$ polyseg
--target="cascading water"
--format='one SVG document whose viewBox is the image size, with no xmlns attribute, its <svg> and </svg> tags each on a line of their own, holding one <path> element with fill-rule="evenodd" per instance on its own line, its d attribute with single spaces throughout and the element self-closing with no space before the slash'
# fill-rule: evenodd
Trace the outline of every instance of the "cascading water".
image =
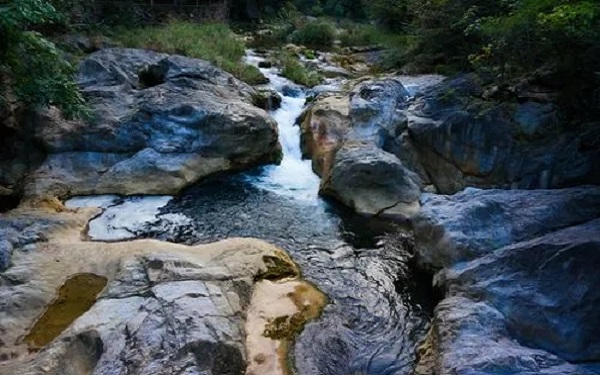
<svg viewBox="0 0 600 375">
<path fill-rule="evenodd" d="M 312 171 L 310 161 L 302 160 L 299 128 L 293 124 L 304 108 L 304 90 L 278 75 L 275 68 L 261 70 L 270 80 L 269 87 L 282 94 L 282 107 L 271 114 L 278 123 L 284 158 L 280 165 L 266 166 L 243 174 L 219 176 L 187 189 L 179 197 L 125 198 L 112 197 L 97 203 L 93 200 L 71 201 L 70 205 L 103 205 L 106 209 L 103 215 L 90 223 L 91 239 L 110 240 L 137 237 L 151 237 L 190 244 L 211 242 L 230 237 L 253 237 L 263 239 L 287 250 L 301 267 L 305 276 L 329 296 L 329 303 L 321 317 L 308 325 L 297 340 L 293 354 L 297 372 L 302 375 L 348 375 L 363 374 L 378 375 L 409 374 L 414 366 L 416 346 L 427 326 L 429 297 L 420 291 L 408 265 L 410 242 L 409 237 L 393 223 L 376 219 L 367 219 L 322 200 L 318 195 L 319 179 Z M 249 53 L 248 63 L 258 64 L 260 57 Z"/>
</svg>

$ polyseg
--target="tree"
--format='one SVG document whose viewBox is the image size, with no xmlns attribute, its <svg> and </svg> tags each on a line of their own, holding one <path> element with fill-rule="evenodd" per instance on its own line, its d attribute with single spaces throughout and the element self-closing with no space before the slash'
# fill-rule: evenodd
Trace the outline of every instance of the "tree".
<svg viewBox="0 0 600 375">
<path fill-rule="evenodd" d="M 15 101 L 20 104 L 29 107 L 38 107 L 57 106 L 69 117 L 85 113 L 85 103 L 74 80 L 75 69 L 63 56 L 53 43 L 44 38 L 36 29 L 36 27 L 62 22 L 62 17 L 50 3 L 44 0 L 11 0 L 0 5 L 0 105 L 4 106 Z"/>
</svg>

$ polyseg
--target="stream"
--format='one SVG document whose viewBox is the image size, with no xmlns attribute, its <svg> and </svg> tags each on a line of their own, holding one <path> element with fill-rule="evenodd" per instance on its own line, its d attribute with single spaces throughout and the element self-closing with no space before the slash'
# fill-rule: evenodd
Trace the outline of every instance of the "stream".
<svg viewBox="0 0 600 375">
<path fill-rule="evenodd" d="M 293 353 L 296 370 L 300 375 L 402 375 L 410 373 L 414 364 L 416 348 L 427 327 L 433 302 L 429 291 L 422 286 L 430 283 L 413 272 L 411 265 L 411 237 L 409 231 L 391 222 L 359 216 L 318 196 L 320 178 L 313 173 L 310 160 L 303 160 L 300 148 L 300 128 L 294 124 L 304 107 L 307 90 L 279 76 L 276 68 L 260 69 L 270 80 L 268 87 L 282 94 L 281 108 L 270 113 L 278 124 L 283 153 L 282 164 L 261 167 L 245 173 L 216 176 L 189 188 L 177 197 L 160 196 L 123 198 L 117 196 L 77 197 L 67 202 L 68 207 L 96 206 L 106 208 L 102 215 L 90 222 L 88 235 L 91 240 L 110 241 L 137 238 L 154 238 L 186 244 L 208 243 L 231 237 L 251 237 L 263 239 L 284 248 L 300 266 L 306 279 L 312 282 L 328 295 L 329 303 L 319 319 L 309 324 L 298 338 Z M 246 58 L 249 63 L 257 65 L 262 58 L 250 52 Z M 321 89 L 334 89 L 336 83 L 332 81 Z"/>
</svg>

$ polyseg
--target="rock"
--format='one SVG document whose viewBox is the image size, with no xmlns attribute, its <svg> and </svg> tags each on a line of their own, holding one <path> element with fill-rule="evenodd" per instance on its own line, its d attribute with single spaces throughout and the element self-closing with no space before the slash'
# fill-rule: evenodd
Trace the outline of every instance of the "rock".
<svg viewBox="0 0 600 375">
<path fill-rule="evenodd" d="M 3 239 L 1 240 L 0 241 L 0 272 L 5 270 L 10 266 L 12 255 L 13 248 L 12 243 L 4 239 Z"/>
<path fill-rule="evenodd" d="M 445 293 L 445 299 L 437 306 L 431 332 L 418 367 L 420 373 L 487 374 L 562 374 L 593 375 L 600 369 L 600 345 L 597 312 L 600 307 L 600 296 L 595 287 L 600 281 L 594 266 L 600 253 L 600 186 L 582 187 L 555 190 L 481 190 L 470 188 L 453 196 L 423 195 L 421 213 L 414 219 L 415 249 L 421 265 L 440 270 L 433 280 Z"/>
<path fill-rule="evenodd" d="M 191 247 L 149 240 L 114 243 L 81 242 L 81 233 L 90 218 L 96 214 L 96 209 L 83 209 L 75 212 L 51 213 L 20 208 L 3 218 L 12 227 L 18 227 L 18 222 L 34 218 L 59 221 L 62 225 L 48 229 L 44 251 L 24 252 L 16 248 L 13 266 L 0 275 L 0 330 L 2 337 L 0 348 L 0 373 L 18 375 L 43 373 L 59 375 L 88 373 L 103 374 L 127 373 L 132 374 L 242 374 L 248 368 L 262 364 L 278 364 L 270 371 L 260 373 L 282 375 L 288 372 L 287 359 L 289 343 L 307 321 L 319 315 L 325 301 L 321 293 L 300 278 L 300 270 L 284 252 L 262 241 L 249 239 L 234 239 L 214 244 Z M 50 324 L 63 324 L 64 312 L 55 317 L 47 306 L 55 300 L 57 289 L 77 275 L 103 278 L 107 284 L 98 296 L 91 295 L 92 305 L 81 315 L 76 315 L 45 342 L 31 341 L 30 336 L 37 329 L 47 335 L 55 326 L 37 327 L 36 320 Z M 273 327 L 282 327 L 292 316 L 295 326 L 285 338 L 273 334 Z M 66 306 L 72 306 L 68 291 L 61 295 Z M 267 311 L 258 317 L 251 311 Z M 249 358 L 246 353 L 257 354 Z"/>
<path fill-rule="evenodd" d="M 533 102 L 526 102 L 526 103 L 519 105 L 515 114 L 515 118 L 516 122 L 524 136 L 531 138 L 536 137 L 534 136 L 542 137 L 552 131 L 556 131 L 557 118 L 557 109 L 552 103 L 545 104 L 541 104 Z"/>
<path fill-rule="evenodd" d="M 597 271 L 597 265 L 600 260 L 600 218 L 587 223 L 549 233 L 543 236 L 502 248 L 466 264 L 455 266 L 444 272 L 444 284 L 449 294 L 456 296 L 475 296 L 498 310 L 511 334 L 524 344 L 545 350 L 571 362 L 600 362 L 600 322 L 597 317 L 600 306 L 600 290 L 596 287 L 600 282 L 600 275 Z"/>
<path fill-rule="evenodd" d="M 405 133 L 407 124 L 404 112 L 408 106 L 409 94 L 398 80 L 391 78 L 383 78 L 349 83 L 351 91 L 347 93 L 319 95 L 316 100 L 304 113 L 301 118 L 301 145 L 304 156 L 312 159 L 313 170 L 322 177 L 321 194 L 335 199 L 361 213 L 371 215 L 385 215 L 398 218 L 408 218 L 418 211 L 421 179 L 418 175 L 405 168 L 402 161 L 423 174 L 423 181 L 428 182 L 426 174 L 413 153 L 404 151 L 412 147 L 409 140 L 397 141 Z M 404 147 L 396 147 L 396 142 L 403 143 Z M 396 151 L 396 156 L 386 152 L 391 150 Z M 397 155 L 402 155 L 403 161 L 399 160 Z"/>
<path fill-rule="evenodd" d="M 357 85 L 350 94 L 350 105 L 349 114 L 353 131 L 350 137 L 354 140 L 370 140 L 382 148 L 389 140 L 400 136 L 407 126 L 407 121 L 404 111 L 408 106 L 409 93 L 398 79 L 390 78 L 368 80 Z"/>
<path fill-rule="evenodd" d="M 276 124 L 266 113 L 252 104 L 258 93 L 251 87 L 204 61 L 140 50 L 120 49 L 108 49 L 92 54 L 81 63 L 78 77 L 80 85 L 94 111 L 96 119 L 92 124 L 79 121 L 65 121 L 56 110 L 47 111 L 38 120 L 36 138 L 51 155 L 29 180 L 26 187 L 26 195 L 97 194 L 111 193 L 122 194 L 171 194 L 212 173 L 251 166 L 261 163 L 277 161 L 280 156 Z M 148 185 L 148 181 L 162 181 Z"/>
<path fill-rule="evenodd" d="M 468 375 L 472 374 L 489 375 L 511 374 L 578 375 L 594 375 L 595 371 L 587 370 L 583 365 L 571 365 L 564 360 L 550 353 L 526 347 L 511 338 L 502 313 L 483 302 L 475 302 L 465 297 L 449 297 L 444 300 L 436 307 L 430 336 L 434 344 L 431 349 L 436 356 L 431 371 L 426 374 L 445 374 Z"/>
<path fill-rule="evenodd" d="M 417 213 L 419 209 L 420 188 L 418 176 L 404 168 L 401 163 L 394 155 L 387 153 L 370 143 L 362 144 L 346 143 L 336 154 L 332 167 L 328 175 L 324 177 L 320 190 L 320 194 L 334 198 L 361 214 L 374 215 L 383 215 L 392 217 L 407 218 Z"/>
<path fill-rule="evenodd" d="M 268 111 L 273 111 L 281 107 L 282 98 L 280 94 L 276 91 L 271 89 L 258 89 L 259 95 L 254 101 L 255 105 Z"/>
<path fill-rule="evenodd" d="M 13 190 L 0 185 L 0 196 L 9 196 L 14 194 L 14 192 Z"/>
<path fill-rule="evenodd" d="M 350 77 L 351 73 L 347 70 L 341 67 L 333 66 L 324 66 L 319 69 L 319 72 L 323 77 L 328 78 L 346 78 Z"/>
<path fill-rule="evenodd" d="M 345 140 L 350 129 L 349 112 L 349 101 L 342 95 L 321 97 L 305 111 L 301 119 L 301 145 L 303 156 L 311 158 L 313 169 L 319 176 L 323 176 L 328 173 L 333 163 L 333 159 L 337 151 L 342 145 Z"/>
<path fill-rule="evenodd" d="M 555 103 L 539 103 L 532 100 L 513 101 L 490 98 L 486 99 L 480 78 L 474 75 L 468 75 L 445 81 L 429 89 L 414 101 L 407 112 L 409 133 L 417 148 L 421 162 L 439 191 L 450 195 L 468 186 L 534 189 L 566 187 L 584 183 L 600 184 L 600 173 L 593 162 L 600 157 L 600 151 L 582 148 L 583 134 L 577 127 L 563 122 L 560 111 Z"/>
<path fill-rule="evenodd" d="M 534 238 L 556 230 L 588 221 L 600 216 L 600 187 L 585 187 L 551 190 L 480 190 L 471 188 L 452 196 L 423 195 L 421 212 L 413 221 L 417 256 L 421 265 L 428 268 L 438 269 L 480 257 L 508 245 Z"/>
<path fill-rule="evenodd" d="M 260 68 L 264 68 L 268 69 L 272 67 L 274 62 L 266 60 L 264 61 L 259 61 L 258 66 Z"/>
</svg>

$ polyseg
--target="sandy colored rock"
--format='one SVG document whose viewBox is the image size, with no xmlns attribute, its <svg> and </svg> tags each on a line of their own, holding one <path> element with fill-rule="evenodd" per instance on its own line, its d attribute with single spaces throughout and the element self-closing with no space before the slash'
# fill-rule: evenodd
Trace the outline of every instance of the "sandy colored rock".
<svg viewBox="0 0 600 375">
<path fill-rule="evenodd" d="M 265 339 L 262 331 L 245 331 L 246 311 L 261 311 L 263 300 L 254 300 L 253 295 L 280 296 L 270 300 L 274 309 L 280 302 L 284 307 L 273 311 L 270 317 L 275 318 L 293 306 L 295 313 L 304 313 L 304 308 L 318 313 L 305 314 L 303 323 L 317 316 L 325 299 L 294 299 L 297 289 L 314 288 L 299 279 L 300 271 L 288 255 L 281 250 L 262 241 L 250 239 L 233 239 L 209 245 L 187 246 L 148 240 L 114 243 L 81 242 L 87 221 L 97 213 L 98 209 L 83 209 L 58 212 L 48 207 L 42 208 L 22 207 L 0 217 L 4 227 L 24 228 L 33 233 L 28 243 L 15 241 L 11 267 L 0 275 L 0 330 L 2 337 L 0 348 L 0 375 L 46 374 L 69 375 L 87 373 L 112 375 L 118 373 L 141 374 L 242 374 L 246 368 L 246 352 L 258 353 L 251 344 Z M 107 285 L 89 310 L 79 317 L 39 352 L 30 352 L 30 347 L 22 340 L 56 297 L 59 287 L 76 275 L 96 275 L 107 280 Z M 271 351 L 259 350 L 266 362 L 279 363 L 279 368 L 271 374 L 285 374 L 286 347 Z M 54 320 L 51 316 L 45 318 L 49 325 Z M 45 232 L 43 238 L 34 237 L 41 232 Z"/>
</svg>

